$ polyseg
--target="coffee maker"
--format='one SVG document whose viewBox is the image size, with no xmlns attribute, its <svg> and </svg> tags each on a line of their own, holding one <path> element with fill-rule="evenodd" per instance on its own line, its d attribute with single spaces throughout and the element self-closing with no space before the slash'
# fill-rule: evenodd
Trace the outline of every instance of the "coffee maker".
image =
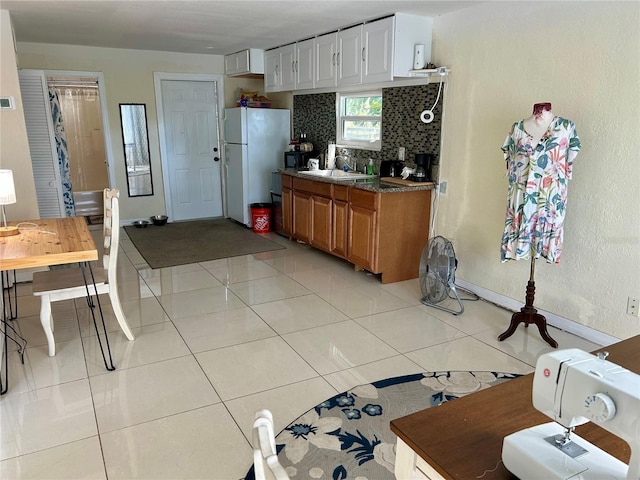
<svg viewBox="0 0 640 480">
<path fill-rule="evenodd" d="M 430 181 L 430 168 L 435 156 L 431 154 L 420 153 L 415 155 L 414 163 L 416 164 L 415 172 L 412 176 L 412 180 L 418 182 L 423 182 Z"/>
</svg>

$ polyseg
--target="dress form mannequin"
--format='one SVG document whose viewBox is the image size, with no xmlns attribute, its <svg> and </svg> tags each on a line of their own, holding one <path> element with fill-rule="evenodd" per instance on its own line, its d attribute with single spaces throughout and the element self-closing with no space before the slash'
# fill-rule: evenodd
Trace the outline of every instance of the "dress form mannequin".
<svg viewBox="0 0 640 480">
<path fill-rule="evenodd" d="M 533 112 L 531 116 L 523 121 L 525 131 L 532 137 L 532 145 L 534 149 L 543 137 L 554 118 L 554 114 L 551 110 L 551 103 L 536 103 L 533 108 Z"/>
<path fill-rule="evenodd" d="M 554 348 L 558 348 L 558 343 L 550 336 L 547 330 L 546 318 L 534 308 L 535 286 L 534 274 L 535 270 L 535 256 L 531 256 L 530 275 L 526 291 L 526 300 L 525 304 L 520 311 L 513 314 L 508 329 L 497 338 L 502 341 L 509 337 L 515 332 L 518 325 L 523 322 L 526 328 L 531 324 L 535 324 L 538 328 L 540 335 L 548 344 Z M 534 104 L 532 115 L 523 121 L 523 125 L 524 129 L 531 139 L 531 147 L 535 149 L 549 128 L 555 117 L 551 110 L 551 103 L 546 102 Z"/>
</svg>

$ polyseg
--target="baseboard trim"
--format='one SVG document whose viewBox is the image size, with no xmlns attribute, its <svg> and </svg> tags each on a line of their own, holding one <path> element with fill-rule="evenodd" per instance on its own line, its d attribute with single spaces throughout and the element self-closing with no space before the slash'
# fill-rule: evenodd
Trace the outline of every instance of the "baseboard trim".
<svg viewBox="0 0 640 480">
<path fill-rule="evenodd" d="M 620 341 L 620 339 L 565 318 L 544 310 L 538 309 L 539 313 L 545 316 L 548 324 L 602 346 L 607 346 Z M 469 290 L 479 296 L 483 299 L 511 311 L 516 312 L 520 310 L 523 305 L 522 301 L 515 300 L 505 296 L 461 279 L 456 279 L 456 284 L 463 289 Z"/>
</svg>

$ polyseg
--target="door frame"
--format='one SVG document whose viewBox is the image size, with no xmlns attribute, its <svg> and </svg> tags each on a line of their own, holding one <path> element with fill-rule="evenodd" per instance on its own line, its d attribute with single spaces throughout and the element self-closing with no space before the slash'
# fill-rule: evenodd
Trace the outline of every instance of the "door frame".
<svg viewBox="0 0 640 480">
<path fill-rule="evenodd" d="M 110 132 L 105 89 L 105 82 L 103 72 L 82 71 L 58 70 L 50 70 L 44 69 L 45 81 L 47 76 L 80 77 L 96 77 L 98 80 L 98 90 L 100 105 L 104 138 L 106 161 L 107 159 L 107 172 L 109 184 L 109 188 L 114 188 L 116 185 L 115 181 L 114 158 L 111 141 L 111 136 Z"/>
<path fill-rule="evenodd" d="M 156 104 L 156 111 L 158 130 L 164 194 L 165 206 L 169 218 L 173 218 L 171 192 L 169 174 L 169 167 L 167 163 L 168 154 L 165 134 L 161 82 L 165 80 L 200 82 L 213 82 L 215 87 L 215 91 L 217 98 L 216 125 L 218 136 L 218 151 L 220 158 L 221 196 L 223 216 L 227 217 L 226 194 L 226 180 L 223 165 L 222 147 L 223 143 L 221 124 L 222 116 L 224 112 L 224 75 L 218 74 L 197 74 L 181 73 L 153 72 Z"/>
</svg>

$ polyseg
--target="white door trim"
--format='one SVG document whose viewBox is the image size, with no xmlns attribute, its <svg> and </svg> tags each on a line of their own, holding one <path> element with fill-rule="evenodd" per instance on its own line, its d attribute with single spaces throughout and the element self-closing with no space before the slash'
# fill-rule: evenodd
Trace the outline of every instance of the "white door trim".
<svg viewBox="0 0 640 480">
<path fill-rule="evenodd" d="M 169 219 L 173 217 L 169 172 L 169 167 L 166 163 L 167 159 L 167 151 L 166 140 L 164 132 L 164 123 L 161 84 L 162 80 L 193 81 L 200 81 L 215 82 L 217 99 L 217 113 L 216 124 L 218 131 L 218 150 L 221 160 L 222 197 L 223 215 L 226 215 L 226 188 L 224 170 L 222 167 L 222 153 L 221 146 L 223 142 L 221 127 L 221 122 L 224 109 L 224 76 L 219 74 L 199 74 L 179 73 L 153 72 L 156 103 L 156 109 L 158 129 L 160 152 L 166 209 Z"/>
<path fill-rule="evenodd" d="M 104 76 L 102 72 L 77 71 L 57 70 L 43 70 L 45 76 L 86 77 L 94 77 L 98 78 L 98 91 L 99 95 L 102 120 L 102 125 L 104 136 L 105 151 L 107 162 L 107 171 L 110 188 L 115 188 L 117 185 L 115 181 L 115 170 L 114 159 L 109 124 Z"/>
</svg>

